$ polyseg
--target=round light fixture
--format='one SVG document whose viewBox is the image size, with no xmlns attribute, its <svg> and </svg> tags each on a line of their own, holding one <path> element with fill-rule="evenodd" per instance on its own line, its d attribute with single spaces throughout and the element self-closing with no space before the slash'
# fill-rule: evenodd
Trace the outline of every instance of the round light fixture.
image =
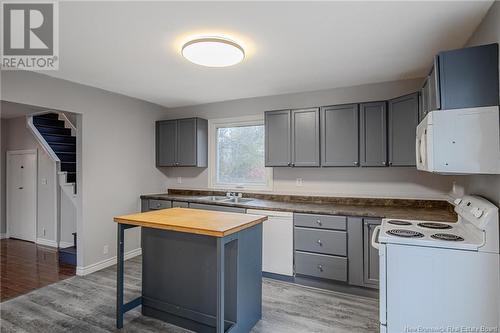
<svg viewBox="0 0 500 333">
<path fill-rule="evenodd" d="M 224 38 L 216 37 L 206 37 L 192 40 L 183 45 L 182 50 L 182 55 L 188 60 L 196 64 L 209 67 L 225 67 L 234 65 L 242 61 L 245 57 L 245 53 L 242 47 L 233 41 Z"/>
</svg>

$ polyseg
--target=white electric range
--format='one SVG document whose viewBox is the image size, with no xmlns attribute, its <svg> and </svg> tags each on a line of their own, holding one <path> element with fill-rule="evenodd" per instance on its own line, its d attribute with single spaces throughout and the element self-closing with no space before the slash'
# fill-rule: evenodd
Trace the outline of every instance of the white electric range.
<svg viewBox="0 0 500 333">
<path fill-rule="evenodd" d="M 500 278 L 499 221 L 498 208 L 483 198 L 472 196 L 466 196 L 455 200 L 455 209 L 459 220 L 455 223 L 448 223 L 429 221 L 383 219 L 381 225 L 373 232 L 372 246 L 379 249 L 380 289 L 380 331 L 390 333 L 413 332 L 500 332 Z"/>
</svg>

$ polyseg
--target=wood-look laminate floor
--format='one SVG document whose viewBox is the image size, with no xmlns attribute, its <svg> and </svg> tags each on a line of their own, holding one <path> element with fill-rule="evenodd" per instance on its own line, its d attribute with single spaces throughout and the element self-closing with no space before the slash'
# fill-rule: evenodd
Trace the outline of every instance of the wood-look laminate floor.
<svg viewBox="0 0 500 333">
<path fill-rule="evenodd" d="M 0 304 L 0 322 L 1 332 L 115 332 L 115 302 L 116 268 L 111 267 L 83 277 L 77 276 L 61 281 Z M 263 288 L 263 319 L 253 328 L 252 333 L 269 333 L 350 332 L 378 332 L 378 305 L 376 299 L 320 290 L 268 279 L 264 279 Z M 185 330 L 154 319 L 142 316 L 138 308 L 126 314 L 123 332 L 187 332 Z M 141 258 L 137 257 L 127 261 L 125 267 L 125 278 L 126 298 L 131 299 L 139 295 L 141 286 Z"/>
<path fill-rule="evenodd" d="M 70 265 L 59 264 L 57 249 L 37 245 L 31 242 L 24 241 L 13 239 L 2 239 L 0 242 L 0 302 L 22 295 L 34 290 L 62 280 L 71 277 L 75 275 L 75 267 Z"/>
</svg>

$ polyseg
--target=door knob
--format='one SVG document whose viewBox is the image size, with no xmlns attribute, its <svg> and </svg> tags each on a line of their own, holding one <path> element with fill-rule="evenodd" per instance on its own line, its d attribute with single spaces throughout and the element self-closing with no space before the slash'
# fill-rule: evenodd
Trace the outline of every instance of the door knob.
<svg viewBox="0 0 500 333">
<path fill-rule="evenodd" d="M 19 187 L 18 189 L 23 189 L 23 187 Z"/>
</svg>

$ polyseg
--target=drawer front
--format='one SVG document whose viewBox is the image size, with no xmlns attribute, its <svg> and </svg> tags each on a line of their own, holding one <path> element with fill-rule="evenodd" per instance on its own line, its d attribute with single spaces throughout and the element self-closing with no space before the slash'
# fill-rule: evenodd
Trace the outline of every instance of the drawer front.
<svg viewBox="0 0 500 333">
<path fill-rule="evenodd" d="M 188 208 L 198 209 L 202 209 L 209 210 L 226 212 L 245 213 L 247 209 L 236 207 L 221 206 L 204 204 L 190 203 Z"/>
<path fill-rule="evenodd" d="M 188 202 L 172 201 L 172 208 L 177 208 L 175 207 L 182 208 L 187 208 L 189 207 L 189 203 Z"/>
<path fill-rule="evenodd" d="M 342 281 L 347 281 L 347 258 L 320 254 L 304 253 L 305 252 L 295 251 L 295 269 L 297 274 L 305 275 L 327 279 Z"/>
<path fill-rule="evenodd" d="M 327 229 L 340 230 L 346 230 L 347 217 L 343 216 L 322 215 L 310 214 L 294 214 L 294 222 L 295 226 L 307 227 Z"/>
<path fill-rule="evenodd" d="M 153 210 L 171 208 L 171 201 L 163 200 L 158 200 L 150 199 L 149 202 L 149 208 Z"/>
<path fill-rule="evenodd" d="M 346 256 L 347 252 L 347 233 L 343 231 L 339 231 L 323 230 L 302 228 L 296 227 L 295 230 L 295 249 L 298 250 L 312 252 L 342 256 Z"/>
</svg>

